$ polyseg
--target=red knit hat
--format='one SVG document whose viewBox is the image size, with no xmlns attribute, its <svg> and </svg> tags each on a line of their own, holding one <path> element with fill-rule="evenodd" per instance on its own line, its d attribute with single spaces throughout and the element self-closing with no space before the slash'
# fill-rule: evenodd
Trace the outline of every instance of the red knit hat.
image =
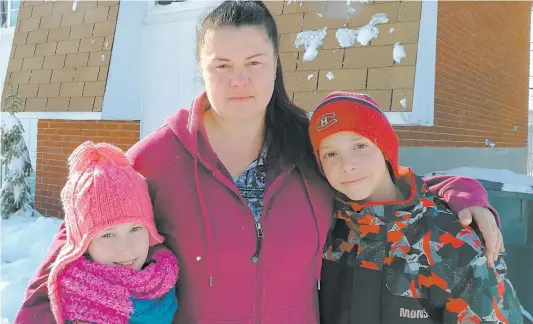
<svg viewBox="0 0 533 324">
<path fill-rule="evenodd" d="M 355 132 L 367 138 L 375 144 L 382 152 L 386 159 L 390 164 L 395 174 L 398 174 L 399 167 L 399 159 L 398 155 L 399 147 L 399 140 L 393 128 L 384 114 L 377 104 L 368 95 L 346 92 L 333 92 L 327 96 L 323 100 L 318 106 L 312 116 L 309 127 L 309 135 L 312 143 L 315 156 L 320 166 L 320 158 L 318 152 L 321 141 L 325 138 L 333 134 L 344 131 L 350 131 Z"/>
</svg>

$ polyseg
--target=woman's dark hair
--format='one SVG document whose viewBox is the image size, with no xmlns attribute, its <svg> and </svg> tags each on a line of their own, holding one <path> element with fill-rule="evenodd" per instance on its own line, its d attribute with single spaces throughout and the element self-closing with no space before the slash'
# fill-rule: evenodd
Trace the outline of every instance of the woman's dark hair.
<svg viewBox="0 0 533 324">
<path fill-rule="evenodd" d="M 259 27 L 264 29 L 272 44 L 277 62 L 276 75 L 272 97 L 267 107 L 265 121 L 264 145 L 269 147 L 269 158 L 281 159 L 285 162 L 301 167 L 317 167 L 308 134 L 309 118 L 304 110 L 293 104 L 287 93 L 285 88 L 279 50 L 278 34 L 275 20 L 262 1 L 226 0 L 208 13 L 202 21 L 198 29 L 196 48 L 198 61 L 200 50 L 204 43 L 206 31 L 213 28 L 228 27 Z"/>
</svg>

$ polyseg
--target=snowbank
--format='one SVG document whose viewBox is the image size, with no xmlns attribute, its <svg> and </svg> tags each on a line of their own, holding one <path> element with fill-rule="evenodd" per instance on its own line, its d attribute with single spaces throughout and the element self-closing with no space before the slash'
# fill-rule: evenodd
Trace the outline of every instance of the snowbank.
<svg viewBox="0 0 533 324">
<path fill-rule="evenodd" d="M 50 245 L 55 234 L 60 226 L 61 220 L 57 218 L 47 217 L 33 217 L 26 215 L 13 216 L 9 219 L 1 219 L 0 228 L 0 324 L 12 323 L 12 322 L 22 302 L 25 291 L 29 280 L 32 278 Z"/>
<path fill-rule="evenodd" d="M 464 167 L 460 168 L 444 171 L 436 171 L 429 175 L 440 175 L 445 174 L 452 175 L 465 176 L 477 179 L 503 183 L 502 191 L 529 193 L 533 193 L 533 177 L 529 177 L 525 175 L 515 173 L 509 170 L 501 169 L 489 169 L 477 168 Z"/>
</svg>

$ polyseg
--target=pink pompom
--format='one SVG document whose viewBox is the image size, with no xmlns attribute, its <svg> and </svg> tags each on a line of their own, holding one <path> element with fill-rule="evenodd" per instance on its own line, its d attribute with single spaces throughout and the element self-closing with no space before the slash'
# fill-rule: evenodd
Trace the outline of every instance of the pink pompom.
<svg viewBox="0 0 533 324">
<path fill-rule="evenodd" d="M 99 159 L 99 154 L 96 152 L 91 152 L 90 155 L 90 157 L 89 157 L 92 162 L 97 162 Z"/>
<path fill-rule="evenodd" d="M 86 142 L 77 147 L 70 156 L 68 160 L 69 172 L 83 172 L 89 165 L 99 163 L 107 163 L 114 164 L 118 166 L 129 166 L 131 163 L 122 150 L 115 146 L 107 143 L 99 143 L 95 145 L 92 141 L 86 141 Z"/>
</svg>

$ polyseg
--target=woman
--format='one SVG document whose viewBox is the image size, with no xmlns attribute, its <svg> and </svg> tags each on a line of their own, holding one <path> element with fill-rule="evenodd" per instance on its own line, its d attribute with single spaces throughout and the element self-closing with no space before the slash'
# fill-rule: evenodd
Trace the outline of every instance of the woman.
<svg viewBox="0 0 533 324">
<path fill-rule="evenodd" d="M 150 188 L 158 229 L 180 262 L 179 299 L 180 306 L 176 319 L 178 323 L 286 324 L 318 322 L 317 287 L 321 266 L 321 253 L 331 220 L 333 198 L 330 188 L 318 174 L 307 134 L 308 120 L 304 111 L 291 103 L 285 90 L 280 62 L 276 26 L 273 18 L 262 2 L 242 1 L 225 1 L 206 16 L 197 35 L 198 63 L 204 79 L 206 91 L 194 100 L 190 110 L 179 110 L 167 119 L 167 124 L 146 137 L 128 151 L 136 170 L 145 176 Z M 477 211 L 474 215 L 489 242 L 501 242 L 494 217 L 487 209 L 486 193 L 478 183 L 470 179 L 445 177 L 434 179 L 429 185 L 448 201 L 453 209 L 469 217 L 470 206 Z M 60 229 L 45 261 L 30 285 L 16 323 L 48 323 L 50 317 L 49 304 L 43 284 L 48 276 L 48 264 L 54 260 L 56 251 L 65 243 L 64 229 Z"/>
</svg>

